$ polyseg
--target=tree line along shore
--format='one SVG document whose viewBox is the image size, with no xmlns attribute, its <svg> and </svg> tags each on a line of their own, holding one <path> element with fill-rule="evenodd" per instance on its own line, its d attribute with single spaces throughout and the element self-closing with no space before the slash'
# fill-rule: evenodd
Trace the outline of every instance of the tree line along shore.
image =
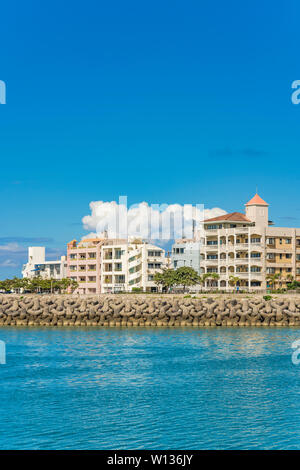
<svg viewBox="0 0 300 470">
<path fill-rule="evenodd" d="M 281 295 L 275 298 L 271 296 L 205 296 L 194 298 L 190 296 L 160 295 L 112 295 L 84 297 L 65 295 L 0 295 L 0 327 L 10 326 L 15 327 L 138 327 L 245 327 L 273 326 L 288 327 L 300 326 L 300 296 Z"/>
<path fill-rule="evenodd" d="M 167 268 L 154 274 L 154 281 L 157 286 L 158 291 L 168 293 L 180 290 L 184 292 L 188 292 L 194 288 L 199 291 L 205 290 L 205 285 L 208 285 L 208 292 L 223 292 L 222 290 L 214 287 L 220 276 L 216 273 L 205 273 L 200 275 L 192 267 L 181 267 L 177 269 Z M 43 278 L 39 276 L 35 276 L 30 278 L 19 278 L 15 277 L 11 279 L 0 280 L 0 292 L 27 293 L 72 293 L 78 289 L 79 283 L 73 279 L 69 278 L 58 279 L 48 278 Z M 300 282 L 296 281 L 291 274 L 287 277 L 289 281 L 285 289 L 282 288 L 282 283 L 279 274 L 267 275 L 267 288 L 273 292 L 278 293 L 300 290 Z M 236 275 L 230 275 L 229 282 L 232 291 L 238 290 L 242 292 L 248 292 L 240 290 L 240 283 L 241 279 Z M 132 287 L 130 292 L 137 293 L 143 293 L 142 288 Z"/>
</svg>

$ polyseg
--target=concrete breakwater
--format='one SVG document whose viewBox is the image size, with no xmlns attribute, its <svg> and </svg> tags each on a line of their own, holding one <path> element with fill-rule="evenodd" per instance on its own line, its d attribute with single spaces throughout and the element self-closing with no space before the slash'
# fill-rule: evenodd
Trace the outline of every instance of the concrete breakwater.
<svg viewBox="0 0 300 470">
<path fill-rule="evenodd" d="M 236 298 L 218 297 L 202 297 L 197 299 L 172 296 L 145 296 L 121 295 L 97 297 L 77 297 L 58 295 L 45 296 L 33 295 L 20 296 L 0 295 L 0 326 L 16 326 L 83 327 L 87 326 L 112 327 L 170 327 L 191 326 L 198 327 L 265 326 L 300 326 L 300 297 L 288 297 L 282 296 L 276 299 L 266 300 L 260 297 L 251 297 L 247 298 L 236 295 Z"/>
</svg>

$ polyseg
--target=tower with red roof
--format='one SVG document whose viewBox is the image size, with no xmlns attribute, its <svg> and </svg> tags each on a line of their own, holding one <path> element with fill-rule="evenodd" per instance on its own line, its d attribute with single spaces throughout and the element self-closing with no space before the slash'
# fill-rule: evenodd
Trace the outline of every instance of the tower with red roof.
<svg viewBox="0 0 300 470">
<path fill-rule="evenodd" d="M 255 223 L 256 226 L 264 227 L 268 227 L 268 210 L 269 204 L 267 203 L 256 193 L 254 197 L 250 201 L 245 204 L 245 209 L 246 217 Z"/>
</svg>

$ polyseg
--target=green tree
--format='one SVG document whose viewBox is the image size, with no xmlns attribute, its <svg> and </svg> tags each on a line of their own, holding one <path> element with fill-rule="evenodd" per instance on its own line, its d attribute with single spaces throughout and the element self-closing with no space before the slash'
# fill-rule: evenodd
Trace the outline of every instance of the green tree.
<svg viewBox="0 0 300 470">
<path fill-rule="evenodd" d="M 236 288 L 237 286 L 240 282 L 240 278 L 238 276 L 230 275 L 229 280 L 229 284 L 234 287 Z"/>
<path fill-rule="evenodd" d="M 199 284 L 200 282 L 200 278 L 198 274 L 193 268 L 189 267 L 179 267 L 175 272 L 175 284 L 178 285 L 182 285 L 185 291 L 186 287 L 187 287 Z"/>
<path fill-rule="evenodd" d="M 199 275 L 199 284 L 203 287 L 205 287 L 206 282 L 209 277 L 210 277 L 210 273 L 204 273 L 201 275 Z"/>
<path fill-rule="evenodd" d="M 279 279 L 280 278 L 280 274 L 278 273 L 276 274 L 271 274 L 267 276 L 267 281 L 268 279 L 269 283 L 273 289 L 275 288 L 276 284 L 276 283 Z"/>
<path fill-rule="evenodd" d="M 168 291 L 170 291 L 170 289 L 176 285 L 176 271 L 173 269 L 169 268 L 165 268 L 162 272 L 158 272 L 154 274 L 154 282 L 159 286 L 160 286 Z"/>
<path fill-rule="evenodd" d="M 209 281 L 210 288 L 212 288 L 213 282 L 213 281 L 217 281 L 220 277 L 219 274 L 215 273 L 206 273 L 208 274 L 207 278 Z"/>
</svg>

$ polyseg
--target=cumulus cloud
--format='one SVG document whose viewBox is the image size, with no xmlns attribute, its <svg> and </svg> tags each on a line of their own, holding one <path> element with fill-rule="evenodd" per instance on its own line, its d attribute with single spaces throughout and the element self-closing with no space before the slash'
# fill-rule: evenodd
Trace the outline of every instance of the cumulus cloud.
<svg viewBox="0 0 300 470">
<path fill-rule="evenodd" d="M 116 201 L 107 202 L 101 201 L 92 201 L 90 204 L 91 213 L 82 218 L 84 229 L 91 232 L 82 238 L 101 237 L 106 231 L 109 238 L 122 238 L 139 237 L 150 240 L 169 240 L 182 237 L 189 238 L 193 238 L 193 233 L 201 231 L 201 225 L 203 220 L 225 214 L 227 212 L 220 208 L 205 209 L 203 205 L 186 205 L 174 204 L 170 205 L 164 204 L 154 204 L 150 205 L 144 202 L 127 207 L 127 199 L 121 197 L 118 204 Z"/>
</svg>

